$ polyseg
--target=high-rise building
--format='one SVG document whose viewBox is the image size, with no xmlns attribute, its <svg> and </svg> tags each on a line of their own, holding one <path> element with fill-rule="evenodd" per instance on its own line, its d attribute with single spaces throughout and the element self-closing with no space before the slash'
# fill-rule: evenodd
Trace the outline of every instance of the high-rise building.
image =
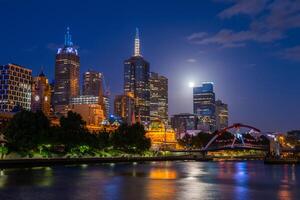
<svg viewBox="0 0 300 200">
<path fill-rule="evenodd" d="M 106 108 L 104 102 L 103 93 L 104 95 L 103 80 L 103 75 L 102 73 L 90 70 L 83 74 L 83 87 L 82 89 L 83 95 L 87 95 L 98 96 L 99 102 L 98 102 L 104 110 L 105 117 L 108 117 L 106 112 Z"/>
<path fill-rule="evenodd" d="M 15 64 L 8 64 L 0 67 L 0 109 L 1 112 L 10 112 L 17 106 L 27 110 L 31 110 L 31 88 L 32 74 L 32 70 L 23 67 Z"/>
<path fill-rule="evenodd" d="M 194 87 L 193 90 L 193 108 L 194 114 L 198 116 L 199 120 L 200 128 L 201 130 L 206 131 L 212 132 L 216 130 L 215 103 L 215 95 L 213 87 L 213 83 L 208 82 L 204 82 L 201 87 Z"/>
<path fill-rule="evenodd" d="M 216 125 L 218 130 L 224 129 L 224 128 L 228 127 L 228 105 L 224 103 L 220 100 L 217 100 L 216 103 Z"/>
<path fill-rule="evenodd" d="M 90 95 L 102 97 L 103 95 L 103 88 L 102 84 L 103 80 L 103 76 L 102 73 L 90 70 L 83 74 L 83 87 L 82 89 L 83 95 Z"/>
<path fill-rule="evenodd" d="M 151 72 L 150 79 L 150 121 L 161 120 L 162 122 L 167 124 L 168 120 L 168 80 L 166 77 L 162 76 L 157 73 Z"/>
<path fill-rule="evenodd" d="M 136 121 L 148 126 L 150 119 L 150 93 L 149 74 L 150 76 L 149 69 L 149 64 L 142 56 L 140 52 L 140 42 L 138 29 L 137 28 L 136 33 L 134 47 L 134 55 L 130 58 L 124 61 L 124 94 L 132 93 L 135 99 L 136 104 L 135 107 L 135 111 Z"/>
<path fill-rule="evenodd" d="M 47 78 L 42 71 L 39 75 L 39 76 L 33 78 L 32 87 L 32 91 L 31 110 L 34 112 L 41 110 L 46 116 L 49 116 L 50 114 L 51 91 L 51 88 Z"/>
<path fill-rule="evenodd" d="M 133 95 L 129 94 L 124 94 L 126 95 L 116 95 L 114 101 L 114 114 L 117 116 L 122 118 L 126 123 L 131 124 L 135 123 L 135 112 L 134 114 L 135 104 Z"/>
<path fill-rule="evenodd" d="M 73 45 L 69 29 L 68 27 L 65 37 L 64 47 L 58 49 L 56 56 L 55 65 L 55 83 L 54 94 L 53 98 L 55 111 L 58 112 L 64 108 L 69 102 L 70 98 L 78 96 L 80 92 L 79 86 L 80 72 L 80 59 L 76 47 Z"/>
<path fill-rule="evenodd" d="M 104 106 L 105 116 L 108 117 L 109 117 L 110 113 L 110 99 L 109 94 L 104 94 L 103 99 Z"/>
</svg>

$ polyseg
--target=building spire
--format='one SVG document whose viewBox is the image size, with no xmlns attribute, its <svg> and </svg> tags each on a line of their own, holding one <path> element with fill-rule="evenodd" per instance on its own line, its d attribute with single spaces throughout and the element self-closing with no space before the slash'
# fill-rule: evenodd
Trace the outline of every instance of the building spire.
<svg viewBox="0 0 300 200">
<path fill-rule="evenodd" d="M 65 35 L 65 41 L 64 45 L 68 47 L 73 46 L 72 40 L 70 32 L 70 28 L 68 27 L 67 26 L 67 31 Z"/>
<path fill-rule="evenodd" d="M 139 30 L 137 27 L 136 29 L 135 41 L 134 46 L 134 56 L 141 56 L 140 51 L 140 43 L 139 34 Z"/>
</svg>

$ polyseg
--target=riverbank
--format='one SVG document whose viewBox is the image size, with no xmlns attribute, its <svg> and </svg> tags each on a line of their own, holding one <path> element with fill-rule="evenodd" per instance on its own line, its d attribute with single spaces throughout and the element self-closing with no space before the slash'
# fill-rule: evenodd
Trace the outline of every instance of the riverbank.
<svg viewBox="0 0 300 200">
<path fill-rule="evenodd" d="M 45 166 L 62 165 L 85 164 L 91 164 L 110 163 L 131 162 L 135 162 L 158 161 L 185 161 L 183 160 L 192 161 L 211 161 L 214 159 L 210 158 L 206 158 L 191 156 L 158 156 L 154 157 L 111 157 L 89 158 L 42 158 L 40 159 L 34 158 L 16 159 L 12 159 L 0 160 L 0 168 L 17 168 L 26 167 Z"/>
</svg>

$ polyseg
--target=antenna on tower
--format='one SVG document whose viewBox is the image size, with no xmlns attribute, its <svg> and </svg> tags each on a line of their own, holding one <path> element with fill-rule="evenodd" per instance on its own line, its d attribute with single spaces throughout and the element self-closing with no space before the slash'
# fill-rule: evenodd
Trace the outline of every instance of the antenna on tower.
<svg viewBox="0 0 300 200">
<path fill-rule="evenodd" d="M 136 28 L 136 32 L 134 46 L 134 56 L 141 56 L 140 51 L 140 43 L 139 34 L 139 30 L 140 29 Z"/>
</svg>

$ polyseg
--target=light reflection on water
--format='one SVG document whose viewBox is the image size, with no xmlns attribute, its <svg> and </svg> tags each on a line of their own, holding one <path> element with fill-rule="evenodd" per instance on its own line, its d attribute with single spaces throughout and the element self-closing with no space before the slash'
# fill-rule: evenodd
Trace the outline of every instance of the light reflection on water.
<svg viewBox="0 0 300 200">
<path fill-rule="evenodd" d="M 9 169 L 0 171 L 0 199 L 42 199 L 61 199 L 244 199 L 295 199 L 300 196 L 299 185 L 300 167 L 295 165 L 265 165 L 259 161 L 252 161 L 250 162 L 159 162 L 116 164 L 90 165 L 47 167 L 24 169 Z"/>
</svg>

